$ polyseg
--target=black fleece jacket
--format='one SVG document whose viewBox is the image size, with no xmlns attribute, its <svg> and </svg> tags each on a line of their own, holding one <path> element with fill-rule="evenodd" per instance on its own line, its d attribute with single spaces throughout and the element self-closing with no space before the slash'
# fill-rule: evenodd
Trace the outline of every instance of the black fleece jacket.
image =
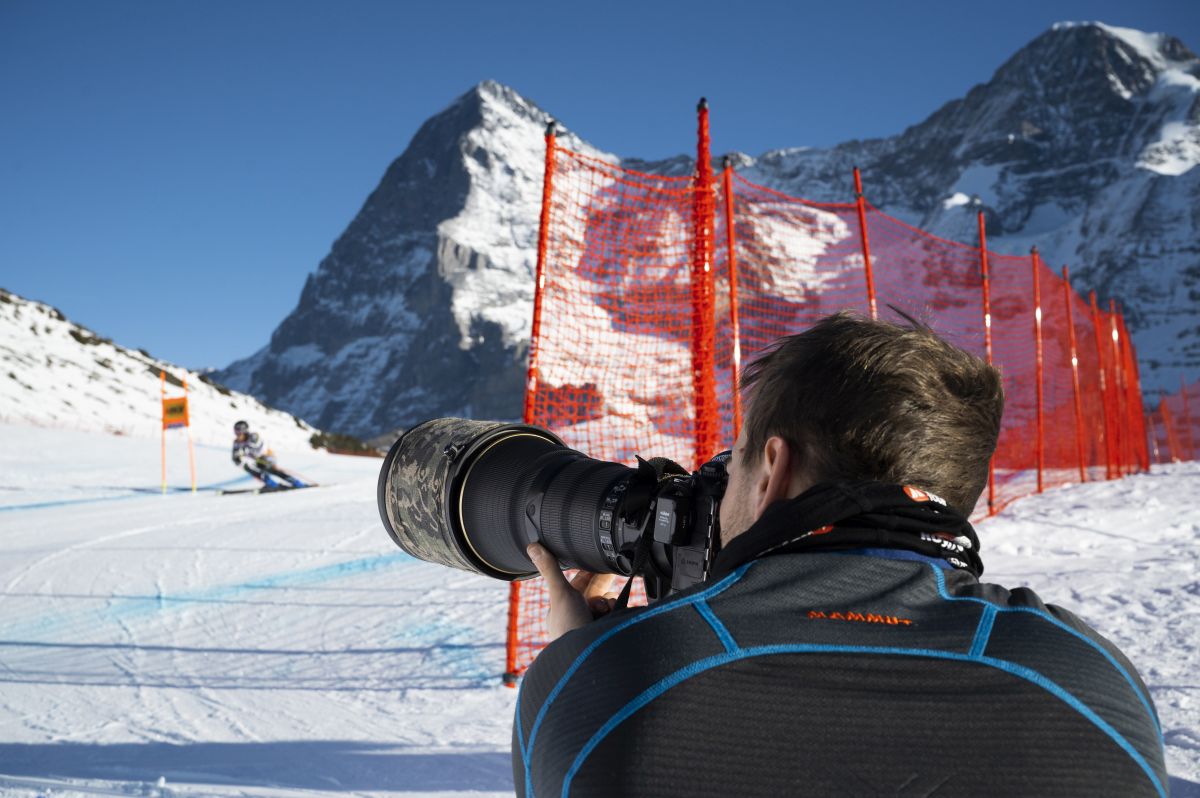
<svg viewBox="0 0 1200 798">
<path fill-rule="evenodd" d="M 619 612 L 561 637 L 542 652 L 523 680 L 513 734 L 514 777 L 518 796 L 759 796 L 808 795 L 1166 796 L 1167 782 L 1158 720 L 1146 686 L 1118 649 L 1066 610 L 1044 604 L 1032 591 L 981 584 L 975 535 L 960 515 L 893 485 L 822 485 L 793 500 L 776 504 L 718 557 L 711 580 L 646 607 Z"/>
</svg>

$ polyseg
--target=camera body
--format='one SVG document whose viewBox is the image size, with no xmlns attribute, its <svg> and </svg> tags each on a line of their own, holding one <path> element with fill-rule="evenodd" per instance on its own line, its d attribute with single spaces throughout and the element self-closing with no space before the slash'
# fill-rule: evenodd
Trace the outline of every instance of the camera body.
<svg viewBox="0 0 1200 798">
<path fill-rule="evenodd" d="M 412 556 L 509 581 L 537 575 L 524 547 L 533 542 L 541 543 L 566 567 L 644 578 L 650 600 L 704 581 L 720 543 L 719 511 L 727 480 L 728 452 L 721 453 L 691 474 L 667 459 L 640 460 L 637 468 L 593 459 L 565 446 L 557 436 L 536 426 L 446 418 L 430 420 L 406 432 L 391 448 L 379 476 L 378 500 L 381 519 L 394 542 Z"/>
<path fill-rule="evenodd" d="M 604 572 L 643 577 L 648 598 L 652 600 L 705 581 L 720 544 L 720 505 L 728 481 L 727 468 L 730 452 L 719 453 L 692 475 L 670 460 L 655 458 L 649 461 L 638 458 L 639 467 L 614 483 L 605 491 L 595 514 L 595 530 L 605 558 Z M 542 543 L 561 560 L 555 549 L 556 529 L 541 529 L 537 512 L 529 513 L 528 541 Z M 538 503 L 535 497 L 529 505 L 532 512 Z"/>
<path fill-rule="evenodd" d="M 731 453 L 727 451 L 717 455 L 690 476 L 672 476 L 660 482 L 654 500 L 653 541 L 669 551 L 672 559 L 669 575 L 671 592 L 685 589 L 706 579 L 720 544 L 720 506 L 728 480 L 727 466 Z M 655 591 L 655 597 L 662 595 L 662 591 Z M 648 593 L 652 587 L 647 580 Z"/>
</svg>

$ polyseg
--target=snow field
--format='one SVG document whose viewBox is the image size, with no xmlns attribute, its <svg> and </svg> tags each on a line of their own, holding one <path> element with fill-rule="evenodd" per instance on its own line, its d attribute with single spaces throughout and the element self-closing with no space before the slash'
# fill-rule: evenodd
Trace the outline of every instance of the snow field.
<svg viewBox="0 0 1200 798">
<path fill-rule="evenodd" d="M 393 545 L 378 520 L 373 491 L 381 460 L 312 453 L 281 457 L 281 462 L 329 486 L 272 495 L 217 496 L 214 491 L 158 493 L 158 441 L 0 425 L 0 658 L 0 795 L 134 794 L 139 795 L 498 794 L 511 792 L 508 740 L 515 691 L 500 686 L 507 590 L 500 582 L 414 561 Z M 234 488 L 253 484 L 230 464 L 225 450 L 201 447 L 196 452 L 201 474 L 232 477 Z"/>
<path fill-rule="evenodd" d="M 440 796 L 512 794 L 508 747 L 516 691 L 500 687 L 506 605 L 504 584 L 410 559 L 390 542 L 376 515 L 374 487 L 380 460 L 298 452 L 281 455 L 281 463 L 326 485 L 313 490 L 260 496 L 216 496 L 212 490 L 158 494 L 158 440 L 0 425 L 0 638 L 0 797 L 141 796 Z M 1078 613 L 1121 647 L 1143 674 L 1160 713 L 1174 796 L 1200 796 L 1200 691 L 1196 664 L 1200 631 L 1200 508 L 1200 464 L 1166 466 L 1120 481 L 1071 486 L 1021 500 L 978 526 L 988 581 L 1034 588 L 1046 600 Z M 224 448 L 197 448 L 202 485 L 251 483 L 230 465 Z M 186 484 L 186 470 L 172 476 L 173 488 Z"/>
</svg>

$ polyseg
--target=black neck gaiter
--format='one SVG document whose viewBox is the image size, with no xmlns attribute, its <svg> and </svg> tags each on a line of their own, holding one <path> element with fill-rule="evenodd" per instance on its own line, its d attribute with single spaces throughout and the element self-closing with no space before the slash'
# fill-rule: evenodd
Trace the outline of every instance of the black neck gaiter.
<svg viewBox="0 0 1200 798">
<path fill-rule="evenodd" d="M 709 579 L 720 578 L 750 560 L 779 553 L 848 550 L 859 548 L 897 548 L 944 560 L 952 567 L 967 571 L 977 577 L 983 572 L 977 535 L 967 519 L 932 495 L 911 487 L 875 482 L 835 482 L 817 485 L 797 497 L 771 504 L 755 524 L 734 539 L 718 553 Z"/>
</svg>

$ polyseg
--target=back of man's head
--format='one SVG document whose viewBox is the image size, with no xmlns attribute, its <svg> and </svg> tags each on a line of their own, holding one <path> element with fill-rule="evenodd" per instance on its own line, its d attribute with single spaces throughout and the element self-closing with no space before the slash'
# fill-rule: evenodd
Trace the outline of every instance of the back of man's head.
<svg viewBox="0 0 1200 798">
<path fill-rule="evenodd" d="M 747 367 L 741 381 L 749 401 L 745 425 L 747 453 L 756 463 L 768 438 L 777 434 L 790 444 L 809 476 L 816 481 L 868 479 L 915 486 L 939 495 L 963 514 L 969 514 L 986 484 L 989 461 L 998 439 L 1004 400 L 999 372 L 978 358 L 942 340 L 926 326 L 911 320 L 905 325 L 869 320 L 845 312 L 826 317 L 804 333 L 783 338 Z"/>
</svg>

